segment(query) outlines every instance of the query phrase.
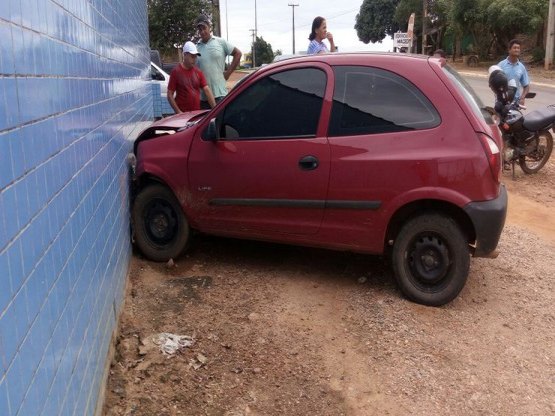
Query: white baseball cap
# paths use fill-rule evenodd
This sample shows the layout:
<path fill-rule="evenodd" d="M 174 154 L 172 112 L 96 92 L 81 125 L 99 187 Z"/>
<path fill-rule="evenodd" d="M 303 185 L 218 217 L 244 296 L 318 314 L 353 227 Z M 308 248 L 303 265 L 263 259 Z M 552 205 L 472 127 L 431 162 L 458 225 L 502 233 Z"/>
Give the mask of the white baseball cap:
<path fill-rule="evenodd" d="M 189 53 L 195 55 L 201 56 L 201 55 L 198 51 L 195 44 L 193 42 L 189 41 L 188 41 L 184 44 L 183 49 L 183 53 Z"/>

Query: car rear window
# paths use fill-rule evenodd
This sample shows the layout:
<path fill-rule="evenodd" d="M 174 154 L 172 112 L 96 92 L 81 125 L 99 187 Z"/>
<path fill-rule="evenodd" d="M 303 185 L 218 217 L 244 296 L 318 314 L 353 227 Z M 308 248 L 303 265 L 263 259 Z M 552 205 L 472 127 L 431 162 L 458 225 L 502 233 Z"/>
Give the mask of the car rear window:
<path fill-rule="evenodd" d="M 371 134 L 432 128 L 438 126 L 441 121 L 439 114 L 432 104 L 416 86 L 406 79 L 392 72 L 373 67 L 355 66 L 335 66 L 334 70 L 335 76 L 335 87 L 332 114 L 329 127 L 329 136 Z"/>
<path fill-rule="evenodd" d="M 448 65 L 444 65 L 442 68 L 445 73 L 459 91 L 469 105 L 476 116 L 481 117 L 489 124 L 495 124 L 489 112 L 485 110 L 485 107 L 482 101 L 465 79 L 453 68 Z"/>

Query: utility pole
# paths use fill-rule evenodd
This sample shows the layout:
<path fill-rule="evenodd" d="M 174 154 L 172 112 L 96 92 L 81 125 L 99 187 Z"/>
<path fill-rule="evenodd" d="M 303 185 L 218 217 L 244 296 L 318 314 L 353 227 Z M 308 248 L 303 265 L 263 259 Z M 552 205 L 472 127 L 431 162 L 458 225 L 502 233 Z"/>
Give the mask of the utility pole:
<path fill-rule="evenodd" d="M 426 48 L 427 44 L 426 28 L 427 12 L 427 0 L 423 0 L 423 8 L 422 29 L 422 48 L 421 52 L 423 55 L 427 54 Z"/>
<path fill-rule="evenodd" d="M 250 30 L 252 33 L 253 40 L 252 45 L 252 51 L 251 55 L 252 61 L 252 68 L 256 67 L 255 66 L 255 45 L 256 33 L 256 29 L 250 29 Z"/>
<path fill-rule="evenodd" d="M 257 4 L 256 0 L 255 1 L 255 10 L 254 8 L 255 12 L 255 36 L 257 36 Z"/>
<path fill-rule="evenodd" d="M 292 49 L 294 55 L 295 53 L 295 17 L 294 8 L 300 6 L 297 4 L 288 4 L 288 6 L 292 7 L 292 35 L 293 33 L 292 42 Z"/>
<path fill-rule="evenodd" d="M 545 70 L 550 70 L 553 66 L 555 34 L 555 0 L 549 0 L 549 7 L 546 38 L 546 45 L 545 66 Z"/>
<path fill-rule="evenodd" d="M 220 7 L 219 0 L 212 0 L 213 31 L 215 36 L 221 37 L 221 26 L 220 11 Z"/>

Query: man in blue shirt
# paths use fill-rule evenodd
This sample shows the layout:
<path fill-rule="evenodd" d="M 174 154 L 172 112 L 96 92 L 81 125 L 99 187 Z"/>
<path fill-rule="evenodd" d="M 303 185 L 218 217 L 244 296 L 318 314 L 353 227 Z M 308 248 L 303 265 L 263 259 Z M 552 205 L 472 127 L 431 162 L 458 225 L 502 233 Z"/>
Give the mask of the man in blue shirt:
<path fill-rule="evenodd" d="M 530 83 L 527 71 L 525 67 L 519 59 L 521 48 L 520 40 L 514 39 L 509 42 L 508 57 L 497 64 L 507 76 L 509 80 L 514 79 L 517 85 L 517 90 L 515 96 L 515 101 L 518 101 L 520 105 L 525 105 L 525 97 L 529 90 L 529 85 Z M 522 91 L 519 90 L 522 86 Z"/>

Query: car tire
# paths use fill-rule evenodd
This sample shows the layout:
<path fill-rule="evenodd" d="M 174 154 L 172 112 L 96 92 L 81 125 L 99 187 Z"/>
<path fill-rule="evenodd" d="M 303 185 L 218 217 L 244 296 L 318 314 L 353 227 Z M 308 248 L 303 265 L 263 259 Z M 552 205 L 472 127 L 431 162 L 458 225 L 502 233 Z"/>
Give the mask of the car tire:
<path fill-rule="evenodd" d="M 190 230 L 188 222 L 180 205 L 170 189 L 160 184 L 146 186 L 141 190 L 135 199 L 132 210 L 132 219 L 135 241 L 140 250 L 148 259 L 160 262 L 179 257 L 187 246 L 190 236 Z"/>
<path fill-rule="evenodd" d="M 460 292 L 464 286 L 469 273 L 470 255 L 467 241 L 461 229 L 453 219 L 439 214 L 426 214 L 411 219 L 403 226 L 394 242 L 392 253 L 392 264 L 396 280 L 401 291 L 407 298 L 418 303 L 431 306 L 441 306 L 453 300 Z"/>

